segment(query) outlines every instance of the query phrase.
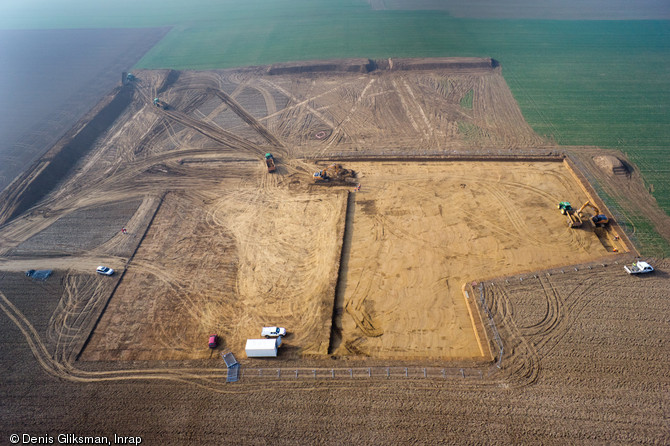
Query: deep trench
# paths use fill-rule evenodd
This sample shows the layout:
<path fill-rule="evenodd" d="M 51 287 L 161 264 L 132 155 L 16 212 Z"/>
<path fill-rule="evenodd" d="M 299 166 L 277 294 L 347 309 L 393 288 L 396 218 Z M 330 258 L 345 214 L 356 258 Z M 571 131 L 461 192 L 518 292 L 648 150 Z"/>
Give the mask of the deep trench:
<path fill-rule="evenodd" d="M 337 283 L 335 289 L 335 294 L 330 337 L 328 350 L 328 354 L 331 355 L 338 349 L 342 341 L 342 318 L 344 311 L 344 298 L 347 282 L 347 274 L 352 242 L 354 212 L 355 208 L 355 192 L 348 192 L 342 247 L 341 251 Z"/>

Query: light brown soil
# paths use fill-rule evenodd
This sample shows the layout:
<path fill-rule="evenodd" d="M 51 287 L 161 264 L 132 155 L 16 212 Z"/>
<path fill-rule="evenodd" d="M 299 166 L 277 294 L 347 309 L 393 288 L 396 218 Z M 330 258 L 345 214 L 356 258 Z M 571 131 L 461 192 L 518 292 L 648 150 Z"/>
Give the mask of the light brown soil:
<path fill-rule="evenodd" d="M 269 75 L 265 67 L 215 72 L 139 71 L 130 103 L 63 180 L 23 214 L 0 226 L 1 367 L 3 372 L 2 438 L 25 431 L 37 435 L 76 431 L 84 435 L 141 435 L 148 444 L 284 443 L 667 443 L 669 345 L 667 260 L 652 260 L 658 271 L 649 277 L 629 277 L 620 266 L 633 256 L 610 252 L 613 245 L 625 251 L 625 238 L 614 245 L 610 233 L 595 234 L 591 228 L 569 229 L 555 204 L 562 199 L 581 204 L 591 194 L 524 121 L 498 69 L 379 70 L 369 73 Z M 266 324 L 286 325 L 290 332 L 277 360 L 249 360 L 242 351 L 243 342 Z M 312 172 L 334 161 L 355 170 L 362 186 L 313 184 Z M 28 180 L 6 195 L 2 220 L 34 199 Z M 242 363 L 243 376 L 238 384 L 224 384 L 227 371 L 218 354 L 230 348 Z M 55 274 L 43 284 L 23 276 L 22 270 L 53 267 Z M 125 203 L 140 203 L 122 235 L 116 227 Z M 216 352 L 206 348 L 207 336 L 216 330 L 224 343 Z M 99 263 L 117 268 L 118 275 L 106 278 L 92 273 Z M 601 153 L 594 149 L 583 158 L 573 154 L 579 172 Z M 278 172 L 269 175 L 262 158 L 265 152 L 274 153 Z M 170 107 L 162 111 L 151 104 L 157 93 Z M 473 90 L 472 110 L 459 104 Z M 474 155 L 499 159 L 495 161 L 465 161 Z M 25 178 L 41 177 L 40 165 Z M 93 226 L 103 227 L 104 237 L 89 230 Z"/>
<path fill-rule="evenodd" d="M 619 170 L 624 169 L 625 173 L 625 168 L 622 163 L 617 157 L 609 155 L 600 155 L 593 158 L 593 160 L 600 168 L 609 173 L 615 174 Z"/>
<path fill-rule="evenodd" d="M 285 351 L 299 350 L 301 354 L 327 353 L 335 283 L 345 208 L 342 194 L 307 194 L 272 188 L 261 190 L 250 185 L 224 183 L 221 188 L 195 194 L 168 194 L 159 212 L 82 357 L 86 360 L 109 359 L 191 359 L 211 357 L 212 353 L 202 345 L 211 332 L 219 335 L 225 348 L 242 355 L 246 339 L 260 337 L 260 327 L 275 325 L 289 327 L 291 334 L 285 340 Z"/>
<path fill-rule="evenodd" d="M 555 205 L 560 201 L 585 202 L 587 198 L 561 162 L 516 163 L 470 162 L 403 163 L 402 162 L 348 163 L 358 174 L 362 189 L 355 194 L 350 251 L 346 260 L 345 281 L 339 289 L 343 293 L 342 344 L 334 353 L 350 353 L 389 358 L 467 358 L 488 357 L 477 341 L 462 289 L 465 283 L 480 279 L 587 261 L 616 254 L 602 244 L 589 225 L 579 229 L 570 229 Z"/>

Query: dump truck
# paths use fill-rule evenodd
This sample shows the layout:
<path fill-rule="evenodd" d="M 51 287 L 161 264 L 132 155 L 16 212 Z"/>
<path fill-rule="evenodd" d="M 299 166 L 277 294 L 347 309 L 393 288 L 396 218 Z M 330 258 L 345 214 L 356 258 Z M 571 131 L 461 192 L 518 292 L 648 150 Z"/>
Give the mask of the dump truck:
<path fill-rule="evenodd" d="M 276 171 L 276 167 L 273 156 L 271 153 L 266 153 L 265 156 L 265 160 L 267 168 L 269 173 L 275 172 Z"/>
<path fill-rule="evenodd" d="M 269 339 L 247 339 L 245 350 L 247 357 L 277 357 L 278 348 L 282 342 L 282 336 Z"/>

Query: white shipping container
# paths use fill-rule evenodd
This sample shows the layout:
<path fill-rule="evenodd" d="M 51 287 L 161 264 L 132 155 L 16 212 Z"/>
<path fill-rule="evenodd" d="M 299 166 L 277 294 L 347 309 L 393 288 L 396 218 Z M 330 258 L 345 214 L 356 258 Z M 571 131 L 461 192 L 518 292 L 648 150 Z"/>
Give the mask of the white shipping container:
<path fill-rule="evenodd" d="M 276 357 L 278 348 L 281 344 L 281 337 L 271 339 L 247 339 L 245 350 L 247 357 Z"/>

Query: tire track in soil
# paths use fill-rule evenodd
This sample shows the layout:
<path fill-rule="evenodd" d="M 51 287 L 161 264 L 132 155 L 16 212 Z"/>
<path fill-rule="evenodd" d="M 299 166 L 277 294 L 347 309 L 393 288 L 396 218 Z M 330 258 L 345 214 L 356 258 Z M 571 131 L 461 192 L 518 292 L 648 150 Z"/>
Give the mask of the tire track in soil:
<path fill-rule="evenodd" d="M 98 382 L 132 380 L 167 380 L 176 381 L 198 386 L 219 393 L 243 393 L 247 390 L 224 390 L 220 388 L 220 381 L 226 377 L 228 370 L 220 368 L 198 369 L 182 369 L 158 368 L 138 370 L 88 371 L 78 369 L 69 362 L 61 362 L 50 354 L 46 346 L 35 329 L 25 316 L 0 291 L 0 308 L 22 333 L 35 358 L 44 371 L 54 377 L 75 382 Z"/>
<path fill-rule="evenodd" d="M 509 332 L 509 336 L 502 336 L 506 354 L 502 362 L 502 369 L 507 377 L 507 386 L 515 388 L 519 388 L 533 385 L 538 380 L 542 368 L 540 358 L 536 348 L 522 333 L 515 320 L 513 306 L 505 289 L 496 284 L 492 284 L 489 288 L 490 300 L 492 301 L 490 311 L 496 316 L 500 318 L 496 323 L 498 330 L 504 330 Z"/>
<path fill-rule="evenodd" d="M 356 100 L 350 109 L 347 115 L 337 126 L 332 129 L 332 132 L 325 147 L 318 152 L 318 155 L 321 155 L 332 146 L 341 133 L 346 134 L 342 128 L 350 121 L 363 100 L 366 96 L 366 94 L 369 89 L 375 82 L 375 78 L 371 78 L 361 92 Z M 336 134 L 338 134 L 338 136 L 332 136 Z"/>
<path fill-rule="evenodd" d="M 563 305 L 556 291 L 550 283 L 545 284 L 545 279 L 539 275 L 538 281 L 541 287 L 546 304 L 546 308 L 544 316 L 541 320 L 534 324 L 527 326 L 519 326 L 520 333 L 528 337 L 539 336 L 548 336 L 557 326 L 565 316 L 564 312 Z"/>
<path fill-rule="evenodd" d="M 259 79 L 260 82 L 278 91 L 290 99 L 294 104 L 283 109 L 273 114 L 270 114 L 258 121 L 263 121 L 292 110 L 298 108 L 298 109 L 303 108 L 310 113 L 317 117 L 330 128 L 334 128 L 335 124 L 330 119 L 309 105 L 309 103 L 319 98 L 330 94 L 351 83 L 344 83 L 332 89 L 312 97 L 303 100 L 299 99 L 285 89 L 266 79 Z"/>
<path fill-rule="evenodd" d="M 367 312 L 364 305 L 373 283 L 370 277 L 374 275 L 373 269 L 369 266 L 369 262 L 365 262 L 358 279 L 353 285 L 353 289 L 350 293 L 346 293 L 344 298 L 343 307 L 346 312 L 351 316 L 356 325 L 366 337 L 377 337 L 382 335 L 383 331 L 375 326 L 373 319 Z M 384 247 L 384 242 L 386 238 L 386 232 L 384 222 L 380 216 L 375 215 L 372 230 L 374 236 L 376 250 L 370 258 L 380 258 L 380 254 Z M 354 194 L 354 199 L 351 205 L 356 206 L 357 196 Z M 367 280 L 362 280 L 367 276 Z M 349 294 L 348 300 L 346 294 Z"/>
<path fill-rule="evenodd" d="M 252 115 L 248 112 L 233 98 L 223 91 L 212 89 L 208 89 L 207 91 L 217 96 L 229 106 L 235 113 L 258 133 L 279 152 L 286 156 L 286 152 L 284 144 L 273 134 L 268 130 Z"/>

